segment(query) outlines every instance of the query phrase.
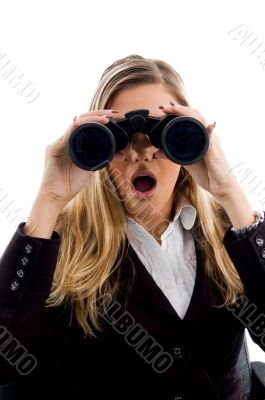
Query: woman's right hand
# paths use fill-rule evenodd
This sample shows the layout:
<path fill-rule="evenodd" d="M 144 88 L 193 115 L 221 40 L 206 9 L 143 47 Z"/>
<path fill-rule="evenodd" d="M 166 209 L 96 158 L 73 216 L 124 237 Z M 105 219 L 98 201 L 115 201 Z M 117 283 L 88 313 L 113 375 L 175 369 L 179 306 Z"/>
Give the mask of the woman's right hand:
<path fill-rule="evenodd" d="M 93 172 L 84 170 L 76 166 L 70 159 L 68 153 L 68 140 L 74 129 L 83 124 L 91 122 L 94 122 L 102 124 L 107 124 L 113 115 L 119 111 L 113 110 L 95 110 L 82 114 L 72 122 L 64 134 L 64 135 L 46 147 L 45 156 L 45 162 L 42 181 L 40 186 L 39 193 L 57 204 L 63 208 L 87 183 Z M 117 152 L 113 158 L 118 158 L 122 156 Z"/>

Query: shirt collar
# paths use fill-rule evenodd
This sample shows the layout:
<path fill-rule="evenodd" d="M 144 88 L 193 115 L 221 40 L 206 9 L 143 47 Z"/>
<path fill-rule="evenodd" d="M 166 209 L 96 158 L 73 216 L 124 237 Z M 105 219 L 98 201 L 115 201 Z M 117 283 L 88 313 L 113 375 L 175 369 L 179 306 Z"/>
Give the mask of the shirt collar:
<path fill-rule="evenodd" d="M 182 196 L 177 203 L 175 211 L 175 215 L 173 220 L 173 224 L 180 216 L 180 220 L 184 228 L 188 230 L 192 228 L 195 222 L 197 215 L 197 211 L 196 209 L 185 196 Z"/>
<path fill-rule="evenodd" d="M 181 196 L 178 201 L 175 208 L 175 215 L 173 221 L 170 222 L 173 226 L 178 219 L 179 216 L 181 222 L 183 226 L 186 230 L 190 230 L 193 226 L 195 222 L 197 215 L 197 211 L 196 209 L 185 196 Z M 128 222 L 133 224 L 137 224 L 135 220 L 129 217 L 127 217 Z"/>

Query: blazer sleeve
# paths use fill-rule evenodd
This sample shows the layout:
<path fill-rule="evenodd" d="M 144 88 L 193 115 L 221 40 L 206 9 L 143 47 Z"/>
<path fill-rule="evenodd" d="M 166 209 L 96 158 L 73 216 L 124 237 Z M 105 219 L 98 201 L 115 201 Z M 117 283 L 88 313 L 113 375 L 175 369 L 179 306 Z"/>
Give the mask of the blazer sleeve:
<path fill-rule="evenodd" d="M 235 238 L 231 229 L 231 225 L 227 231 L 223 239 L 223 244 L 239 275 L 244 287 L 245 293 L 235 304 L 227 307 L 242 324 L 248 329 L 249 333 L 253 340 L 261 349 L 265 351 L 265 221 L 261 222 L 256 229 L 241 238 Z"/>
<path fill-rule="evenodd" d="M 34 357 L 37 351 L 38 345 L 40 339 L 41 323 L 44 316 L 45 304 L 50 292 L 58 255 L 60 244 L 60 237 L 58 233 L 54 231 L 52 235 L 51 239 L 37 238 L 26 235 L 23 231 L 23 227 L 26 222 L 21 222 L 18 227 L 1 257 L 0 262 L 0 383 L 5 383 L 14 380 L 19 374 L 22 375 L 22 369 L 18 370 L 19 361 L 24 357 Z"/>

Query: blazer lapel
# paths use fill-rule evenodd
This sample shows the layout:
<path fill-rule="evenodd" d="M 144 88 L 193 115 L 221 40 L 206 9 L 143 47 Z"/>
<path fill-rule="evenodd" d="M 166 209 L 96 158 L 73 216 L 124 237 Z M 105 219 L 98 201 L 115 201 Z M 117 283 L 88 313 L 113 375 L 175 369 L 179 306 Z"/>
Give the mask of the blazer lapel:
<path fill-rule="evenodd" d="M 200 321 L 203 315 L 206 312 L 207 304 L 209 304 L 209 295 L 208 285 L 205 285 L 205 273 L 204 258 L 198 242 L 194 237 L 194 240 L 196 252 L 197 268 L 194 288 L 190 302 L 184 318 L 181 319 L 163 292 L 149 273 L 130 244 L 129 244 L 127 257 L 125 257 L 122 274 L 126 281 L 125 290 L 129 295 L 143 303 L 163 311 L 165 313 L 169 314 L 180 321 L 196 320 Z M 193 230 L 192 233 L 194 235 Z"/>

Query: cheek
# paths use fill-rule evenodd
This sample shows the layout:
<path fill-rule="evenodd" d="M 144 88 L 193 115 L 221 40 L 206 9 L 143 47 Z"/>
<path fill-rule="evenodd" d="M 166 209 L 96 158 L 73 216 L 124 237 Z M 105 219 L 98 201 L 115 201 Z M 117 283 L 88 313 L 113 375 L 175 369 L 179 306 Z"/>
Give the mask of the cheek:
<path fill-rule="evenodd" d="M 117 160 L 112 160 L 109 164 L 107 168 L 110 175 L 110 176 L 117 177 L 122 176 L 124 173 L 124 171 L 122 167 L 122 162 L 121 162 Z"/>
<path fill-rule="evenodd" d="M 108 168 L 108 172 L 111 179 L 115 186 L 117 191 L 121 197 L 124 193 L 124 189 L 128 189 L 128 179 L 126 179 L 125 175 L 122 169 L 122 168 L 119 167 L 119 162 L 115 161 L 112 161 L 109 166 Z"/>
<path fill-rule="evenodd" d="M 175 183 L 178 177 L 180 170 L 181 166 L 169 160 L 160 160 L 161 173 L 161 177 L 165 179 L 162 180 L 165 180 L 168 184 L 172 183 L 173 184 Z"/>

